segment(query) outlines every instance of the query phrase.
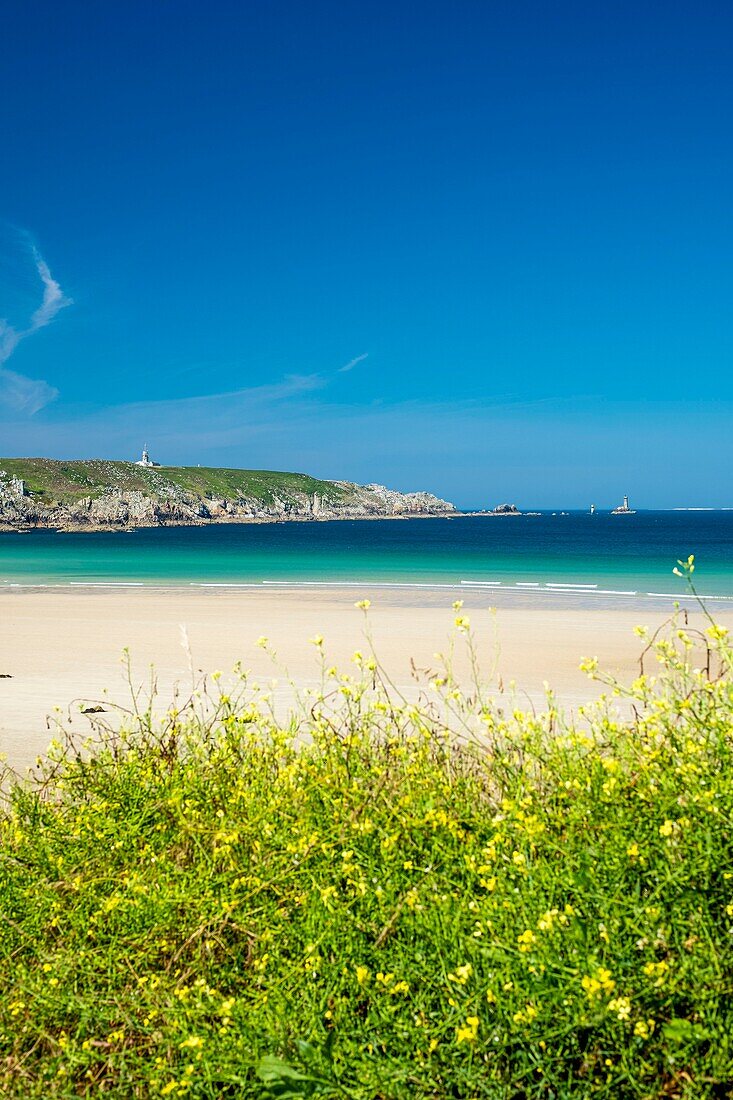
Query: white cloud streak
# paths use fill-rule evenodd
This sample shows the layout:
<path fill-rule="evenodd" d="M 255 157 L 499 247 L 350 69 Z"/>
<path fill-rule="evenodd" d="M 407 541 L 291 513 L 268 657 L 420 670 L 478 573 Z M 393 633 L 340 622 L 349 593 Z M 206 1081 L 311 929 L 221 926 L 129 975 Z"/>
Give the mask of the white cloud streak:
<path fill-rule="evenodd" d="M 52 276 L 47 263 L 34 246 L 33 255 L 37 272 L 43 286 L 43 298 L 41 304 L 32 314 L 26 328 L 16 328 L 0 317 L 0 403 L 13 412 L 32 416 L 58 396 L 58 391 L 45 381 L 33 379 L 9 369 L 5 365 L 15 351 L 20 342 L 51 323 L 60 310 L 71 304 L 71 299 L 65 295 L 59 284 Z"/>
<path fill-rule="evenodd" d="M 42 304 L 34 313 L 31 320 L 31 325 L 24 335 L 29 335 L 50 323 L 61 309 L 72 304 L 72 300 L 64 294 L 58 282 L 52 277 L 48 266 L 38 251 L 34 248 L 34 256 L 38 273 L 44 287 L 44 292 Z"/>
<path fill-rule="evenodd" d="M 345 373 L 352 370 L 360 363 L 368 358 L 368 353 L 364 353 L 352 359 L 343 366 L 337 369 L 337 373 Z"/>

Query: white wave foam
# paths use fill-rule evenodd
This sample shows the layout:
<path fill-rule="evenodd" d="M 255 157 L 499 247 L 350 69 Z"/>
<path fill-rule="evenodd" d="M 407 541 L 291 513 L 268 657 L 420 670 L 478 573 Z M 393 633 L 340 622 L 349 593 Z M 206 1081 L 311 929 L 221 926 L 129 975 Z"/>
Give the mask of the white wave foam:
<path fill-rule="evenodd" d="M 573 589 L 586 590 L 599 588 L 597 584 L 592 584 L 568 582 L 547 582 L 546 587 L 549 588 Z"/>
<path fill-rule="evenodd" d="M 424 582 L 384 582 L 376 580 L 348 581 L 315 581 L 264 580 L 248 582 L 181 582 L 175 585 L 157 582 L 99 581 L 29 582 L 8 581 L 1 582 L 6 589 L 60 589 L 72 587 L 99 589 L 117 589 L 124 588 L 149 589 L 193 587 L 203 589 L 295 589 L 300 588 L 357 589 L 363 592 L 371 589 L 402 590 L 428 590 L 449 591 L 472 590 L 478 593 L 487 589 L 544 596 L 604 597 L 645 600 L 671 599 L 689 602 L 695 598 L 689 592 L 644 592 L 632 590 L 605 590 L 593 585 L 550 582 L 544 587 L 538 582 L 517 582 L 510 584 L 497 581 Z M 713 594 L 700 594 L 704 602 L 716 601 L 733 602 L 733 595 Z"/>
<path fill-rule="evenodd" d="M 113 587 L 145 587 L 144 582 L 101 581 L 99 582 L 75 581 L 69 581 L 68 585 L 78 587 L 102 587 L 106 588 Z"/>

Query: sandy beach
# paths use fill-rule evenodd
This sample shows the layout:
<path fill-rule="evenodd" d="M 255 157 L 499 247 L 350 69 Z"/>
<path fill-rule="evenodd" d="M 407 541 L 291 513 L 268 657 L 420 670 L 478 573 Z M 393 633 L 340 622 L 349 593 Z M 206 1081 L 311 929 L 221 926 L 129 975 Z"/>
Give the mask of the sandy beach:
<path fill-rule="evenodd" d="M 177 683 L 185 690 L 194 674 L 222 670 L 225 679 L 239 660 L 260 684 L 271 684 L 278 707 L 285 711 L 293 698 L 292 682 L 303 688 L 319 682 L 318 656 L 309 639 L 321 633 L 328 662 L 353 671 L 350 660 L 354 650 L 366 648 L 364 615 L 353 605 L 361 596 L 372 599 L 369 622 L 378 655 L 395 683 L 408 694 L 419 693 L 410 660 L 420 669 L 437 668 L 436 654 L 446 652 L 453 629 L 452 593 L 386 589 L 277 590 L 111 589 L 84 590 L 61 588 L 4 592 L 0 597 L 3 620 L 0 666 L 0 750 L 15 768 L 25 768 L 45 749 L 59 717 L 70 729 L 83 730 L 88 725 L 80 706 L 106 699 L 123 705 L 129 698 L 122 650 L 129 649 L 134 685 L 148 683 L 154 665 L 162 705 L 170 701 Z M 561 607 L 500 607 L 492 614 L 487 593 L 466 593 L 464 613 L 469 615 L 477 637 L 483 669 L 507 688 L 512 680 L 524 698 L 541 704 L 545 680 L 550 683 L 566 706 L 573 707 L 599 691 L 578 668 L 581 658 L 595 655 L 605 669 L 627 679 L 636 673 L 641 646 L 632 628 L 640 623 L 656 628 L 667 617 L 664 609 Z M 456 644 L 456 667 L 460 676 L 469 676 L 461 639 Z M 256 642 L 264 634 L 277 654 L 277 664 Z"/>

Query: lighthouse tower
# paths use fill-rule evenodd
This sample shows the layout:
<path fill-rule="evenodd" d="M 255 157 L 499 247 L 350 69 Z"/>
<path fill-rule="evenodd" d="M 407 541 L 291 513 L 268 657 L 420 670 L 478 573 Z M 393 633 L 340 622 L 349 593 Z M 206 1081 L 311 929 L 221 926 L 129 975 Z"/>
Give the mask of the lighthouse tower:
<path fill-rule="evenodd" d="M 136 465 L 146 468 L 151 468 L 159 466 L 160 464 L 155 462 L 150 459 L 149 454 L 146 443 L 143 448 L 141 459 L 136 461 Z"/>

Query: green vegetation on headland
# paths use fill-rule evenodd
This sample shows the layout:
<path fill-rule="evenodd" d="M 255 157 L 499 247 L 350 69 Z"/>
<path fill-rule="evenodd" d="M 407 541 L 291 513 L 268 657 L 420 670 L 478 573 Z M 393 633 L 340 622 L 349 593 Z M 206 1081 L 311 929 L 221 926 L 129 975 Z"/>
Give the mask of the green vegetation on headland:
<path fill-rule="evenodd" d="M 131 462 L 105 460 L 65 461 L 38 458 L 34 459 L 0 459 L 0 469 L 25 482 L 30 494 L 50 503 L 72 503 L 88 497 L 96 498 L 111 488 L 160 495 L 170 487 L 197 494 L 202 498 L 236 498 L 240 496 L 254 496 L 267 503 L 279 494 L 299 493 L 310 494 L 319 493 L 335 500 L 341 500 L 347 493 L 333 482 L 324 482 L 304 474 L 282 472 L 200 467 L 143 467 Z"/>
<path fill-rule="evenodd" d="M 645 672 L 628 689 L 610 684 L 607 699 L 582 710 L 576 723 L 562 716 L 550 696 L 544 714 L 496 709 L 478 682 L 467 695 L 458 689 L 448 667 L 431 675 L 423 705 L 408 704 L 382 681 L 377 659 L 357 653 L 353 677 L 323 667 L 322 687 L 285 729 L 273 719 L 265 698 L 243 679 L 237 696 L 210 685 L 210 708 L 199 700 L 156 723 L 138 703 L 121 736 L 109 732 L 83 753 L 58 744 L 33 782 L 13 784 L 0 825 L 0 1091 L 10 1098 L 135 1097 L 350 1097 L 356 1100 L 459 1097 L 515 1100 L 727 1097 L 733 1089 L 733 658 L 724 630 L 714 626 L 696 637 L 680 624 L 649 644 Z M 471 646 L 470 625 L 457 608 L 456 628 Z M 622 697 L 626 719 L 613 715 L 612 698 Z"/>
<path fill-rule="evenodd" d="M 135 463 L 106 460 L 66 461 L 39 459 L 0 459 L 0 528 L 52 527 L 71 528 L 107 528 L 271 519 L 319 519 L 385 516 L 451 514 L 454 506 L 426 492 L 401 493 L 376 485 L 361 486 L 343 481 L 323 481 L 301 473 L 194 467 L 144 467 Z"/>

